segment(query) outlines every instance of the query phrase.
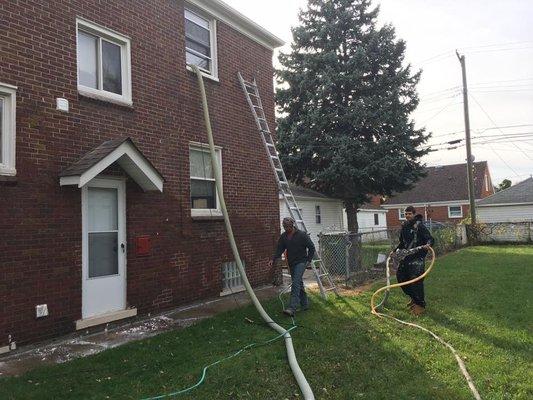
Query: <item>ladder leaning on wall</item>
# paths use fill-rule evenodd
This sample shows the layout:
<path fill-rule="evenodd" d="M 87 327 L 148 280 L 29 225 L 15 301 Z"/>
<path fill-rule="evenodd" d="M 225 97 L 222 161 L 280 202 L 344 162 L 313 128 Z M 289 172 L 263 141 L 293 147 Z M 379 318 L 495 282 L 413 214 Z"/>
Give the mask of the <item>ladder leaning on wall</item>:
<path fill-rule="evenodd" d="M 287 179 L 268 124 L 261 100 L 256 80 L 250 81 L 245 81 L 239 71 L 238 77 L 256 123 L 259 131 L 272 168 L 276 177 L 279 190 L 283 197 L 288 210 L 291 216 L 295 220 L 298 229 L 308 233 L 301 211 L 291 190 L 290 185 Z M 337 289 L 329 273 L 323 264 L 317 252 L 315 252 L 314 260 L 311 265 L 317 281 L 322 297 L 325 298 L 328 291 L 332 291 L 338 294 Z"/>

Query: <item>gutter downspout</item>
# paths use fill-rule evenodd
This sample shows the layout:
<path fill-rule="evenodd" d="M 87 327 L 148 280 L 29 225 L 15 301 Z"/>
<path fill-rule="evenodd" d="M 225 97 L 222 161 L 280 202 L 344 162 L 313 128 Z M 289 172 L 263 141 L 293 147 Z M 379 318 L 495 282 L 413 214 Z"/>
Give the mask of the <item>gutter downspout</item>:
<path fill-rule="evenodd" d="M 221 172 L 217 160 L 215 149 L 206 94 L 202 74 L 197 66 L 193 66 L 193 69 L 197 75 L 202 100 L 204 116 L 208 137 L 212 166 L 215 176 L 215 181 L 219 199 L 224 218 L 226 228 L 231 247 L 234 256 L 245 287 L 255 307 L 265 322 L 280 334 L 284 336 L 289 364 L 305 400 L 315 400 L 313 392 L 302 371 L 297 361 L 290 333 L 286 329 L 275 323 L 272 319 L 266 312 L 257 298 L 249 282 L 241 260 L 234 236 L 223 193 Z"/>

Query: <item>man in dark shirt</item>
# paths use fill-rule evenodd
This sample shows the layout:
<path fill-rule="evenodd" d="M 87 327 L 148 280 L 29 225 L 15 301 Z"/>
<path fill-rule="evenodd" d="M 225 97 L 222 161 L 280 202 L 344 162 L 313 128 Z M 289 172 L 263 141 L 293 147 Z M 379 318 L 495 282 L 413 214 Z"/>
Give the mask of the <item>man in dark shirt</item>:
<path fill-rule="evenodd" d="M 296 309 L 300 306 L 302 310 L 308 310 L 308 298 L 306 294 L 303 282 L 303 275 L 307 267 L 312 260 L 315 252 L 315 247 L 308 234 L 297 229 L 294 220 L 288 217 L 283 220 L 283 227 L 285 231 L 279 239 L 276 251 L 270 263 L 270 267 L 278 259 L 279 259 L 285 250 L 287 251 L 287 259 L 292 282 L 290 301 L 289 306 L 283 312 L 291 317 L 295 315 Z"/>
<path fill-rule="evenodd" d="M 397 272 L 397 278 L 398 282 L 405 282 L 415 278 L 421 275 L 425 272 L 425 258 L 427 254 L 427 249 L 434 244 L 434 240 L 430 233 L 423 223 L 423 218 L 420 214 L 416 215 L 416 211 L 413 206 L 409 206 L 405 210 L 406 221 L 402 225 L 399 243 L 396 249 L 411 249 L 417 247 L 423 247 L 425 248 L 416 253 L 408 256 L 400 262 Z M 408 306 L 413 314 L 418 316 L 425 311 L 426 304 L 424 294 L 423 279 L 410 285 L 402 286 L 402 291 L 411 298 Z"/>

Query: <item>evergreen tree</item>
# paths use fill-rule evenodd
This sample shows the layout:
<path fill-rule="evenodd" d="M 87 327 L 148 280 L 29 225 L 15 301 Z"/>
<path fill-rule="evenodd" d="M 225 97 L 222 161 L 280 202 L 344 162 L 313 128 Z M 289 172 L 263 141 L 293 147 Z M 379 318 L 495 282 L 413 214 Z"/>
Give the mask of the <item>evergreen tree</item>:
<path fill-rule="evenodd" d="M 282 69 L 277 72 L 279 87 L 277 99 L 280 110 L 278 142 L 282 160 L 290 180 L 343 200 L 348 214 L 348 227 L 350 231 L 358 232 L 357 209 L 369 200 L 368 195 L 388 195 L 408 189 L 422 176 L 424 169 L 419 160 L 428 151 L 418 149 L 428 138 L 423 129 L 416 130 L 410 116 L 419 103 L 416 88 L 421 72 L 412 73 L 410 65 L 404 65 L 405 42 L 396 38 L 392 25 L 377 26 L 378 7 L 371 9 L 371 0 L 309 0 L 308 9 L 299 13 L 300 25 L 292 30 L 294 38 L 291 53 L 279 55 Z"/>
<path fill-rule="evenodd" d="M 510 188 L 508 187 L 512 186 L 512 182 L 508 179 L 504 179 L 498 186 L 496 189 L 496 192 L 498 192 L 505 189 Z"/>

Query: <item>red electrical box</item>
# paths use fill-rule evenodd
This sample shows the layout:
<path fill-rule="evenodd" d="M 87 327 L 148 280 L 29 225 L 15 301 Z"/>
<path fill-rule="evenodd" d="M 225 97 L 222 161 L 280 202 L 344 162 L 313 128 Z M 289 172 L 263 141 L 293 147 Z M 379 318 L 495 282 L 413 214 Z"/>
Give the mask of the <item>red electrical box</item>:
<path fill-rule="evenodd" d="M 137 256 L 145 256 L 150 255 L 151 251 L 151 243 L 150 236 L 141 236 L 135 238 L 135 251 Z"/>

